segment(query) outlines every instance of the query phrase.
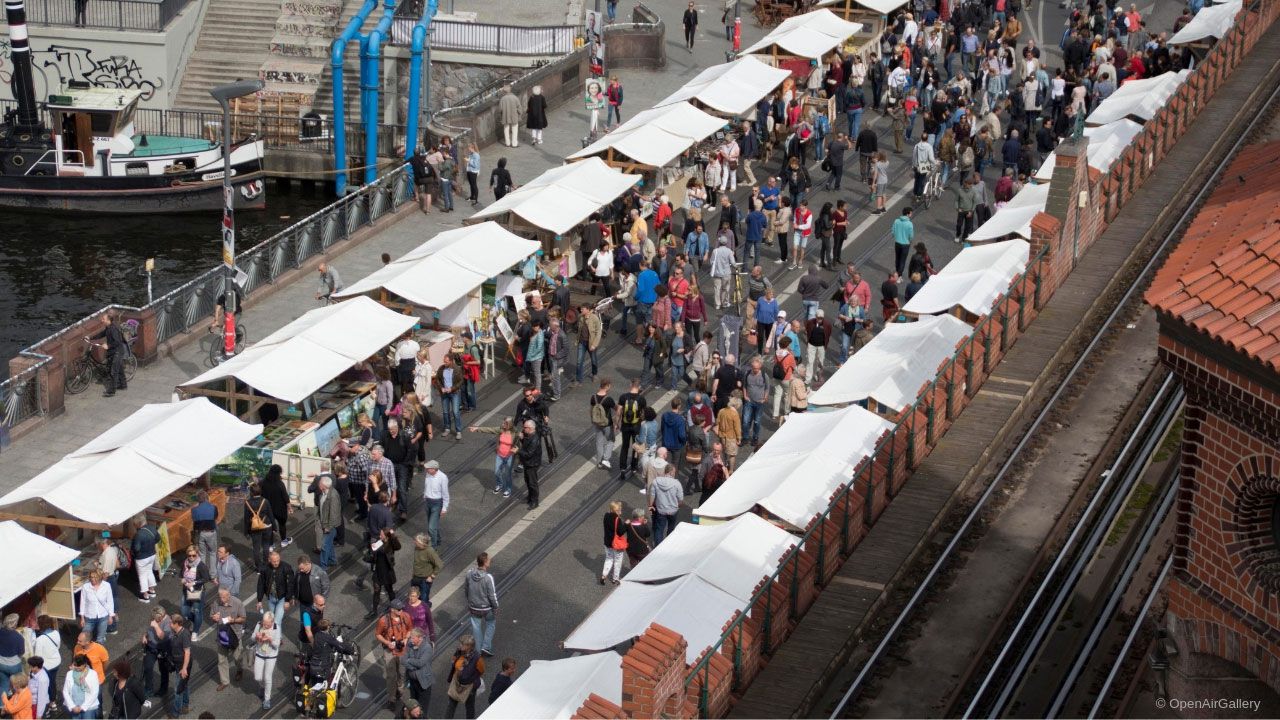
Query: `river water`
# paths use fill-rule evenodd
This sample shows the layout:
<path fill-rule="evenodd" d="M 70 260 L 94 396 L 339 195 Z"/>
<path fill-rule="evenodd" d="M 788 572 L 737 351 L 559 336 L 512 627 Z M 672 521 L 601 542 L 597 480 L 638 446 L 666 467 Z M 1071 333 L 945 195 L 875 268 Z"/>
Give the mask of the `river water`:
<path fill-rule="evenodd" d="M 153 294 L 157 297 L 215 266 L 221 259 L 220 213 L 123 216 L 70 216 L 19 213 L 5 210 L 0 221 L 0 364 L 0 379 L 8 375 L 7 361 L 24 348 L 110 303 L 141 307 L 147 300 L 144 260 L 154 257 Z M 243 251 L 323 207 L 333 199 L 322 189 L 307 191 L 295 186 L 288 192 L 269 182 L 266 210 L 237 212 L 237 251 Z"/>

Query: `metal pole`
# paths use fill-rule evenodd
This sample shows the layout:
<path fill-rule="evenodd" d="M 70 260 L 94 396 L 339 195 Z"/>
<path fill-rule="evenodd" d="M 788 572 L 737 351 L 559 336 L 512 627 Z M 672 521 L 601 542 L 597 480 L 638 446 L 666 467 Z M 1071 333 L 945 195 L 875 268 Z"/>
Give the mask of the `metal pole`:
<path fill-rule="evenodd" d="M 154 267 L 154 258 L 149 258 L 145 261 L 144 268 L 146 273 L 147 283 L 147 304 L 149 305 L 153 302 L 152 281 L 152 274 Z"/>
<path fill-rule="evenodd" d="M 229 359 L 235 352 L 236 334 L 235 330 L 236 296 L 234 291 L 235 283 L 235 237 L 231 153 L 230 100 L 255 93 L 263 88 L 263 84 L 259 79 L 232 83 L 215 87 L 209 91 L 221 107 L 223 118 L 223 189 L 224 207 L 222 227 L 224 277 L 223 289 L 224 307 L 224 357 Z"/>

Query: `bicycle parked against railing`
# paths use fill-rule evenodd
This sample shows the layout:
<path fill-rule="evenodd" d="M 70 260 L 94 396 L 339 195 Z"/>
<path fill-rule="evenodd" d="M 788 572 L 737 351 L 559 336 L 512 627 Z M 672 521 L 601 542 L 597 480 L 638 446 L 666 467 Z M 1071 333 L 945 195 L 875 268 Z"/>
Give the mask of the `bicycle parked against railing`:
<path fill-rule="evenodd" d="M 71 394 L 77 394 L 87 389 L 92 382 L 99 380 L 105 383 L 109 380 L 111 365 L 105 347 L 95 344 L 88 338 L 83 339 L 88 346 L 84 354 L 75 360 L 66 380 L 66 391 Z M 123 371 L 126 382 L 131 381 L 137 369 L 137 360 L 132 351 L 133 344 L 136 339 L 136 333 L 125 333 L 129 349 L 123 361 Z"/>

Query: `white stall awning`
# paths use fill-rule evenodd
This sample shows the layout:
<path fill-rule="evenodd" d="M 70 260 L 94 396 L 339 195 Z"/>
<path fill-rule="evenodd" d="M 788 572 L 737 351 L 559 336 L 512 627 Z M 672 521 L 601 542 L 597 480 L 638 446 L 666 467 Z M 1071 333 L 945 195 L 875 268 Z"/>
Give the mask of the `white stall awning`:
<path fill-rule="evenodd" d="M 1031 238 L 1031 223 L 1035 216 L 1045 210 L 1050 186 L 1047 182 L 1040 184 L 1024 184 L 1023 188 L 1003 207 L 997 210 L 990 218 L 971 233 L 968 239 L 972 242 L 978 242 L 997 239 L 1012 234 L 1027 240 Z"/>
<path fill-rule="evenodd" d="M 741 52 L 745 55 L 760 53 L 768 54 L 775 46 L 783 54 L 812 59 L 819 59 L 844 43 L 848 38 L 861 31 L 863 24 L 844 20 L 828 9 L 819 9 L 786 19 L 759 41 Z"/>
<path fill-rule="evenodd" d="M 595 651 L 608 649 L 639 636 L 653 623 L 658 623 L 683 636 L 687 643 L 686 661 L 691 664 L 721 638 L 721 630 L 735 613 L 745 608 L 740 600 L 694 575 L 689 575 L 664 584 L 652 585 L 625 580 L 565 639 L 564 646 L 567 650 Z"/>
<path fill-rule="evenodd" d="M 1008 291 L 1011 281 L 1026 269 L 1029 259 L 1030 244 L 1025 241 L 1016 239 L 1003 242 L 966 248 L 936 275 L 931 278 L 904 307 L 905 311 L 922 315 L 949 312 L 954 306 L 960 306 L 972 314 L 981 316 L 989 313 L 997 299 Z"/>
<path fill-rule="evenodd" d="M 831 412 L 791 414 L 779 430 L 755 453 L 739 466 L 707 502 L 694 511 L 695 516 L 719 519 L 733 518 L 748 512 L 759 505 L 796 528 L 805 529 L 814 517 L 826 509 L 832 493 L 852 479 L 853 470 L 864 459 L 874 453 L 877 443 L 883 434 L 892 430 L 893 424 L 857 405 Z"/>
<path fill-rule="evenodd" d="M 355 364 L 371 357 L 415 325 L 419 319 L 387 308 L 370 298 L 361 296 L 333 305 L 312 310 L 230 359 L 180 386 L 194 388 L 230 378 L 238 379 L 262 394 L 290 403 L 301 402 Z"/>
<path fill-rule="evenodd" d="M 1131 116 L 1139 118 L 1144 121 L 1151 119 L 1167 102 L 1185 80 L 1190 71 L 1182 70 L 1177 72 L 1170 71 L 1151 78 L 1127 80 L 1111 95 L 1099 104 L 1086 119 L 1088 125 L 1104 125 Z"/>
<path fill-rule="evenodd" d="M 1191 43 L 1210 37 L 1221 38 L 1231 30 L 1242 7 L 1242 0 L 1232 0 L 1223 4 L 1204 7 L 1180 30 L 1167 42 L 1172 45 Z"/>
<path fill-rule="evenodd" d="M 907 0 L 854 0 L 853 4 L 886 15 L 907 4 Z M 819 0 L 819 2 L 815 3 L 815 7 L 828 7 L 835 6 L 844 7 L 846 0 Z"/>
<path fill-rule="evenodd" d="M 614 200 L 642 179 L 639 175 L 625 174 L 609 166 L 598 158 L 591 158 L 584 161 L 550 168 L 537 178 L 521 186 L 475 214 L 472 218 L 487 218 L 509 213 L 518 216 L 534 226 L 558 234 L 563 234 L 587 219 L 590 215 Z"/>
<path fill-rule="evenodd" d="M 199 476 L 262 432 L 262 426 L 243 423 L 202 397 L 174 403 L 148 404 L 18 488 L 0 498 L 0 507 L 36 500 L 84 522 L 117 525 Z"/>
<path fill-rule="evenodd" d="M 605 154 L 611 149 L 639 163 L 661 167 L 671 162 L 688 149 L 725 126 L 725 119 L 701 111 L 684 101 L 670 105 L 643 111 L 583 150 L 569 156 L 570 160 Z"/>
<path fill-rule="evenodd" d="M 744 56 L 732 62 L 710 67 L 700 73 L 686 85 L 654 106 L 659 108 L 694 99 L 719 112 L 729 115 L 743 115 L 753 108 L 759 100 L 775 90 L 790 74 L 789 70 L 773 67 L 752 56 Z"/>
<path fill-rule="evenodd" d="M 1126 118 L 1103 125 L 1084 128 L 1083 134 L 1090 139 L 1087 149 L 1087 161 L 1089 166 L 1105 173 L 1143 129 L 1142 125 Z M 1051 180 L 1056 161 L 1056 152 L 1051 152 L 1034 175 L 1036 181 L 1047 182 Z"/>
<path fill-rule="evenodd" d="M 590 694 L 595 694 L 617 705 L 622 703 L 622 656 L 612 651 L 548 661 L 532 660 L 528 668 L 519 674 L 514 682 L 480 717 L 495 720 L 555 720 L 571 718 L 582 705 Z"/>
<path fill-rule="evenodd" d="M 955 354 L 957 344 L 973 332 L 973 327 L 950 315 L 929 315 L 910 323 L 890 323 L 864 347 L 856 353 L 820 388 L 810 396 L 810 405 L 828 406 L 843 405 L 868 399 L 899 412 L 914 403 L 922 386 L 934 379 L 941 364 Z"/>
<path fill-rule="evenodd" d="M 495 277 L 534 254 L 542 246 L 538 242 L 521 238 L 495 222 L 490 221 L 440 233 L 432 239 L 339 292 L 338 296 L 347 297 L 385 290 L 423 307 L 441 309 L 468 295 L 489 279 Z"/>
<path fill-rule="evenodd" d="M 694 574 L 735 597 L 744 604 L 750 603 L 760 581 L 774 573 L 787 550 L 798 543 L 797 538 L 783 529 L 754 514 L 744 514 L 726 523 L 714 525 L 698 525 L 683 522 L 628 573 L 627 580 L 642 582 L 658 582 Z"/>
<path fill-rule="evenodd" d="M 3 558 L 0 562 L 0 577 L 4 577 L 4 583 L 0 584 L 0 607 L 4 607 L 21 595 L 64 568 L 79 556 L 80 552 L 29 531 L 14 521 L 0 522 L 0 547 L 4 548 Z"/>

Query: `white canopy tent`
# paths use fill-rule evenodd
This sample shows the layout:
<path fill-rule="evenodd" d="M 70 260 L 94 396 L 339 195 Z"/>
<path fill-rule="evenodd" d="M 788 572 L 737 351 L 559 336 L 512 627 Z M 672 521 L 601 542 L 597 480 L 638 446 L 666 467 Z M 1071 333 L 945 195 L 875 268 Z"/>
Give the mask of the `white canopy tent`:
<path fill-rule="evenodd" d="M 537 178 L 513 191 L 475 214 L 473 218 L 488 218 L 510 213 L 539 228 L 562 235 L 585 220 L 593 213 L 614 200 L 642 179 L 639 175 L 625 174 L 609 166 L 600 158 L 590 158 L 584 161 L 550 168 Z"/>
<path fill-rule="evenodd" d="M 1124 82 L 1113 94 L 1099 104 L 1086 119 L 1088 125 L 1104 125 L 1131 116 L 1137 117 L 1144 121 L 1149 120 L 1162 108 L 1185 80 L 1190 71 L 1183 70 L 1175 72 L 1171 71 L 1150 78 L 1129 80 Z"/>
<path fill-rule="evenodd" d="M 1172 45 L 1192 43 L 1210 37 L 1221 38 L 1231 30 L 1242 7 L 1242 0 L 1232 0 L 1222 4 L 1204 7 L 1180 30 L 1167 42 Z"/>
<path fill-rule="evenodd" d="M 79 556 L 80 552 L 29 531 L 14 521 L 0 522 L 0 547 L 4 548 L 3 560 L 0 560 L 0 574 L 5 581 L 0 587 L 0 607 L 4 607 L 21 595 L 63 569 Z"/>
<path fill-rule="evenodd" d="M 892 430 L 891 423 L 857 405 L 832 412 L 789 415 L 785 424 L 755 453 L 740 466 L 707 502 L 693 512 L 697 518 L 728 519 L 750 512 L 757 504 L 796 528 L 805 529 L 815 516 L 826 509 L 831 494 L 852 479 L 853 470 L 862 460 L 875 452 L 876 445 L 883 434 Z"/>
<path fill-rule="evenodd" d="M 494 703 L 490 704 L 481 717 L 499 720 L 554 720 L 571 718 L 592 692 L 619 706 L 622 701 L 622 658 L 617 652 L 610 651 L 549 661 L 532 660 L 527 670 L 518 675 L 515 681 Z"/>
<path fill-rule="evenodd" d="M 997 239 L 1012 234 L 1027 240 L 1031 238 L 1031 223 L 1034 217 L 1046 208 L 1050 185 L 1047 182 L 1040 184 L 1026 184 L 1006 205 L 995 212 L 990 218 L 971 233 L 967 239 L 971 242 L 979 242 Z"/>
<path fill-rule="evenodd" d="M 914 402 L 922 386 L 934 378 L 941 363 L 955 354 L 957 344 L 973 332 L 973 327 L 950 315 L 924 316 L 912 323 L 890 323 L 864 347 L 856 353 L 820 388 L 810 396 L 810 405 L 837 406 L 869 399 L 896 412 L 907 408 Z"/>
<path fill-rule="evenodd" d="M 628 573 L 627 580 L 639 582 L 659 582 L 689 575 L 694 575 L 731 594 L 744 604 L 749 603 L 761 579 L 771 576 L 788 549 L 797 544 L 797 539 L 785 530 L 756 515 L 744 514 L 726 523 L 715 525 L 698 525 L 683 522 Z"/>
<path fill-rule="evenodd" d="M 611 149 L 639 163 L 659 167 L 666 165 L 692 146 L 724 127 L 726 120 L 697 109 L 685 101 L 644 111 L 638 114 L 586 148 L 569 156 L 570 160 L 602 155 Z"/>
<path fill-rule="evenodd" d="M 261 425 L 247 425 L 202 397 L 173 403 L 148 404 L 18 488 L 0 498 L 0 508 L 34 500 L 84 522 L 105 525 L 118 525 L 208 470 L 263 431 Z"/>
<path fill-rule="evenodd" d="M 1143 129 L 1143 125 L 1126 118 L 1103 125 L 1084 128 L 1083 133 L 1089 140 L 1087 151 L 1087 161 L 1089 166 L 1105 173 Z M 1056 161 L 1056 153 L 1051 151 L 1033 177 L 1040 182 L 1047 182 L 1051 180 Z"/>
<path fill-rule="evenodd" d="M 787 18 L 762 39 L 742 51 L 745 56 L 755 53 L 769 53 L 774 47 L 782 54 L 812 59 L 819 59 L 844 43 L 846 39 L 862 30 L 862 24 L 842 19 L 826 8 Z"/>
<path fill-rule="evenodd" d="M 878 12 L 883 15 L 887 15 L 897 9 L 907 4 L 907 0 L 854 0 L 853 4 L 871 10 Z M 813 7 L 820 7 L 843 6 L 847 0 L 819 0 Z"/>
<path fill-rule="evenodd" d="M 721 629 L 734 613 L 744 609 L 741 601 L 695 575 L 688 575 L 664 584 L 652 585 L 625 580 L 565 639 L 564 648 L 570 650 L 595 651 L 608 649 L 639 636 L 653 623 L 658 623 L 683 636 L 687 643 L 686 662 L 691 664 L 720 639 Z"/>
<path fill-rule="evenodd" d="M 180 386 L 192 389 L 234 377 L 261 393 L 288 403 L 301 402 L 346 370 L 378 352 L 416 324 L 419 319 L 387 308 L 368 297 L 360 296 L 344 302 L 312 310 L 230 359 Z"/>
<path fill-rule="evenodd" d="M 980 316 L 988 314 L 997 299 L 1007 292 L 1014 277 L 1025 271 L 1029 258 L 1030 245 L 1025 241 L 1016 239 L 1003 242 L 966 248 L 936 275 L 931 278 L 904 307 L 904 311 L 922 315 L 949 312 L 954 306 L 960 306 L 972 314 Z"/>
<path fill-rule="evenodd" d="M 491 221 L 444 232 L 336 294 L 340 297 L 350 297 L 385 290 L 422 307 L 441 309 L 466 296 L 487 281 L 526 259 L 541 247 L 539 242 L 522 238 Z"/>
<path fill-rule="evenodd" d="M 753 108 L 758 101 L 776 89 L 790 74 L 789 70 L 771 67 L 757 58 L 748 55 L 729 63 L 713 66 L 701 72 L 693 80 L 654 106 L 658 108 L 695 99 L 713 110 L 729 115 L 743 115 Z"/>

